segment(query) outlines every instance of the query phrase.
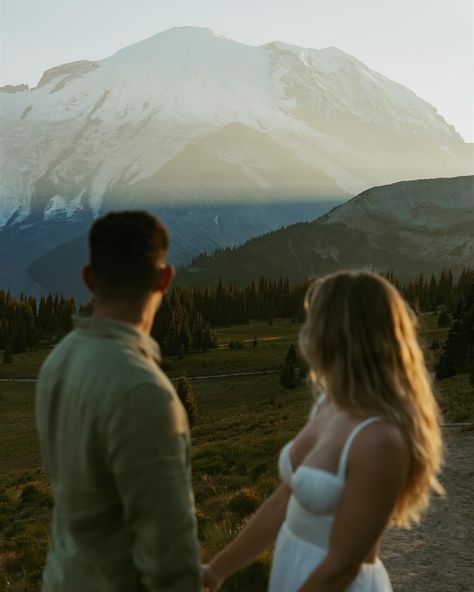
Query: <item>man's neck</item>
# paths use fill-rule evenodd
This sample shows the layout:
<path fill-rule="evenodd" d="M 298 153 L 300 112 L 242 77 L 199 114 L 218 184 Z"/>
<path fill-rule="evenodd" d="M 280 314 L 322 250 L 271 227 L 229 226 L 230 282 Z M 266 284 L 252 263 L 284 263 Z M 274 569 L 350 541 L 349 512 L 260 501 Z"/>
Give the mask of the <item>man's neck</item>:
<path fill-rule="evenodd" d="M 98 301 L 94 303 L 94 311 L 93 316 L 97 318 L 104 317 L 117 321 L 130 324 L 139 330 L 147 334 L 150 334 L 157 309 L 157 304 L 154 298 L 151 298 L 139 303 L 119 302 L 110 303 Z"/>

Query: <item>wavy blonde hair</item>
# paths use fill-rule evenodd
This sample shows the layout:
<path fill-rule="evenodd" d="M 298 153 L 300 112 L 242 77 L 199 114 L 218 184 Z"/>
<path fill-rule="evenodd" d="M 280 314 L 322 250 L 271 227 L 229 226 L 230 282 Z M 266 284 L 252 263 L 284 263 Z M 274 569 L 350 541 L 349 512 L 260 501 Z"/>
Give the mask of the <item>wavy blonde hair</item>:
<path fill-rule="evenodd" d="M 419 521 L 424 510 L 428 507 L 431 492 L 445 493 L 437 478 L 442 464 L 443 448 L 440 424 L 440 414 L 417 334 L 417 319 L 394 286 L 378 275 L 366 271 L 348 272 L 344 271 L 327 276 L 312 283 L 308 290 L 305 301 L 307 317 L 300 333 L 300 348 L 309 365 L 317 388 L 325 390 L 337 406 L 361 416 L 378 416 L 399 427 L 408 442 L 411 458 L 409 475 L 394 509 L 393 523 L 406 528 Z"/>

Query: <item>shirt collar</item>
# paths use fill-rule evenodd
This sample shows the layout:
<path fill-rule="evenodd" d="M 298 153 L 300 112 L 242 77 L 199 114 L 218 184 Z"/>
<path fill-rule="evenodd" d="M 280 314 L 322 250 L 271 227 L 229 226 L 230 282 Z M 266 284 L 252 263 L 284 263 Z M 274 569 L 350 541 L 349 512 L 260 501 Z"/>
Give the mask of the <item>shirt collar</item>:
<path fill-rule="evenodd" d="M 160 348 L 157 342 L 150 336 L 129 323 L 117 321 L 108 317 L 90 317 L 76 316 L 73 318 L 75 329 L 85 334 L 101 337 L 105 337 L 119 340 L 130 345 L 134 345 L 144 353 L 161 363 L 161 355 Z"/>

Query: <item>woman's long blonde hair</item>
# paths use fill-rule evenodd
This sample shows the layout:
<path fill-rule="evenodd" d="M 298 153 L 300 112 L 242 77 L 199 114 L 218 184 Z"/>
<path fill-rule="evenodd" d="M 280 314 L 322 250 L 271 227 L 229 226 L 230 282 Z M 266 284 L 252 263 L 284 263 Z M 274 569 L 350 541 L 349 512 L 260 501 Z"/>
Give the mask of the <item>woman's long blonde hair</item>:
<path fill-rule="evenodd" d="M 402 527 L 408 527 L 419 520 L 423 511 L 428 507 L 431 491 L 445 492 L 437 479 L 442 463 L 443 449 L 440 425 L 440 414 L 416 331 L 417 323 L 416 317 L 394 286 L 374 273 L 360 271 L 336 273 L 315 281 L 308 290 L 305 303 L 307 316 L 300 334 L 300 348 L 310 367 L 318 388 L 325 390 L 337 406 L 361 416 L 378 416 L 398 426 L 407 439 L 411 455 L 409 475 L 395 507 L 393 522 Z"/>

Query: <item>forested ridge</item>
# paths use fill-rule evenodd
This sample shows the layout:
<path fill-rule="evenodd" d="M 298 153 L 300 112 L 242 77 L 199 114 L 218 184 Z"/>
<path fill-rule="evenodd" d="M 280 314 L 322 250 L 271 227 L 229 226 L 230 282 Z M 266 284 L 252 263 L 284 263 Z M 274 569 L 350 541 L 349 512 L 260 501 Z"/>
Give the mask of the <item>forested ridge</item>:
<path fill-rule="evenodd" d="M 237 324 L 246 324 L 253 320 L 263 320 L 271 323 L 276 318 L 286 318 L 296 323 L 304 319 L 304 296 L 310 282 L 292 283 L 287 279 L 272 280 L 263 277 L 243 288 L 219 281 L 216 287 L 194 288 L 175 286 L 164 299 L 162 307 L 155 320 L 152 334 L 160 342 L 164 355 L 182 355 L 195 351 L 205 351 L 218 345 L 213 328 Z M 430 276 L 420 275 L 414 282 L 400 283 L 391 271 L 384 276 L 395 285 L 416 312 L 438 311 L 439 326 L 452 327 L 439 363 L 438 374 L 440 378 L 468 370 L 474 355 L 474 270 L 466 269 L 456 278 L 450 269 L 444 270 L 439 274 Z M 74 300 L 51 294 L 39 299 L 25 295 L 15 296 L 5 291 L 0 291 L 0 348 L 7 360 L 11 355 L 56 342 L 72 328 L 72 315 L 90 312 L 90 304 L 78 310 Z"/>

